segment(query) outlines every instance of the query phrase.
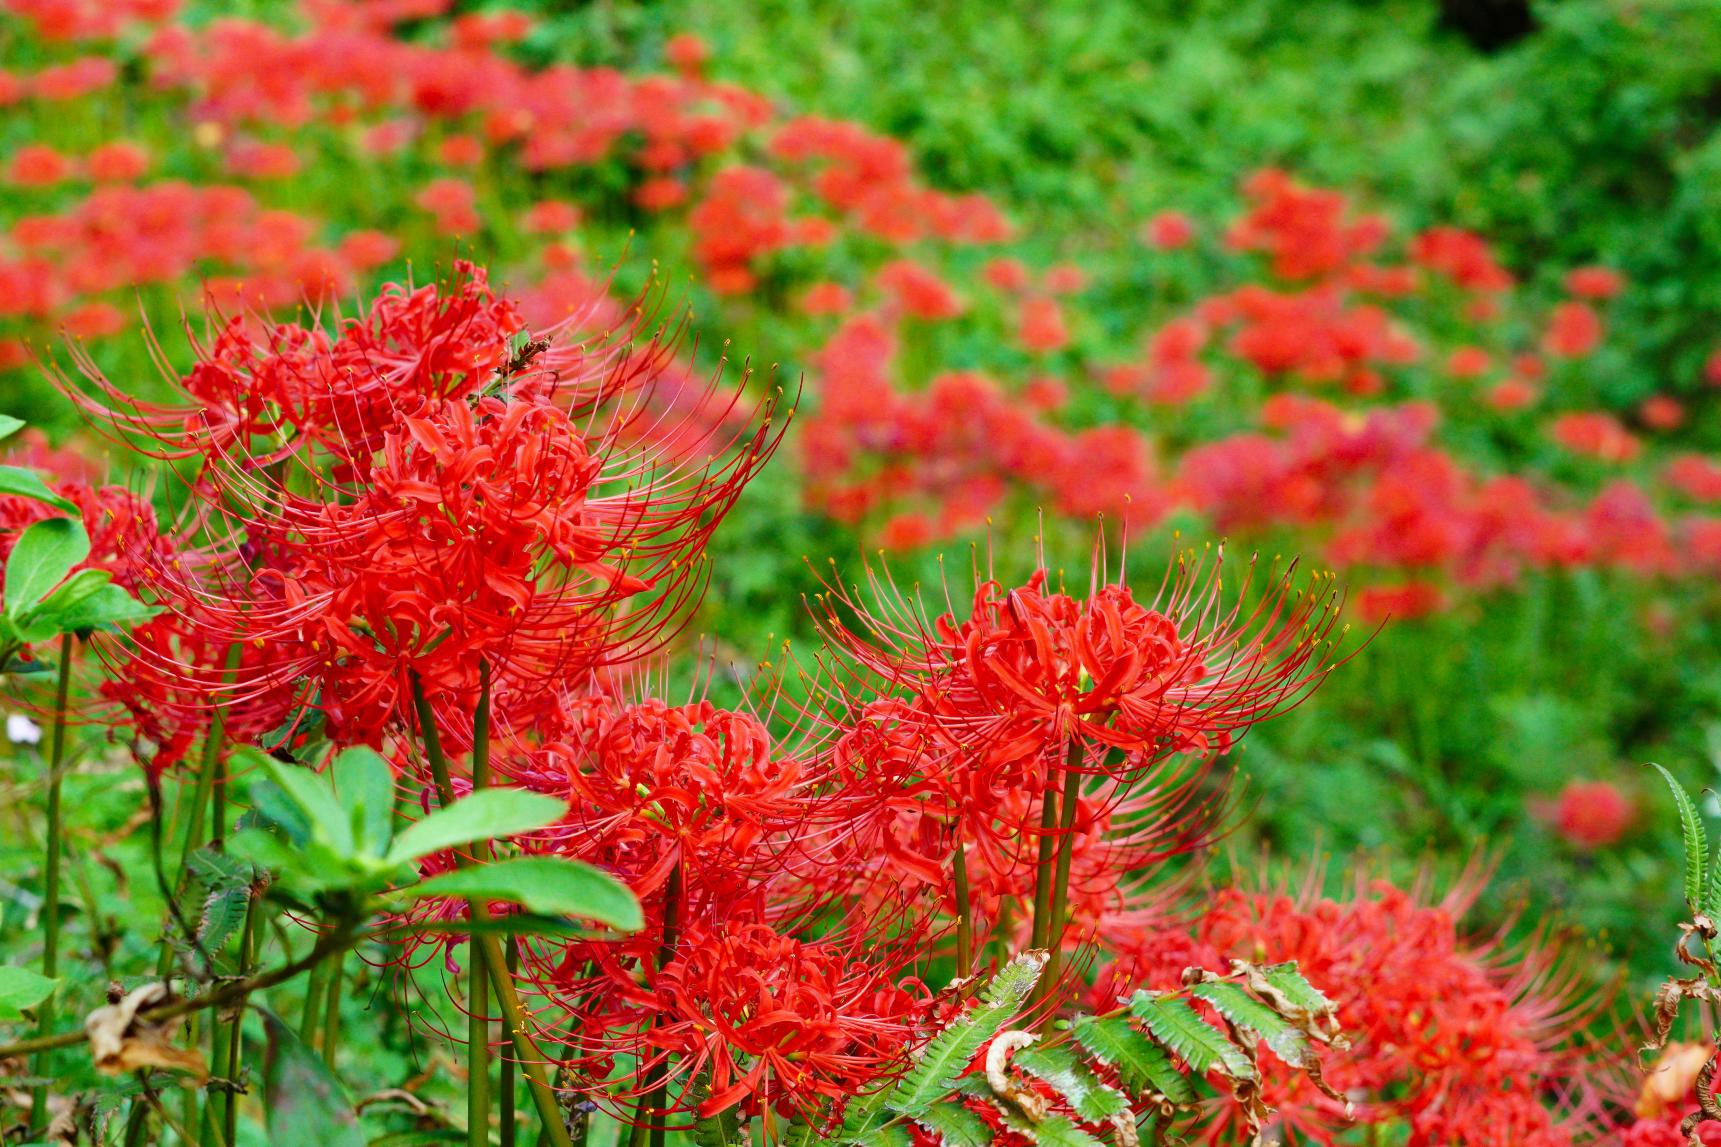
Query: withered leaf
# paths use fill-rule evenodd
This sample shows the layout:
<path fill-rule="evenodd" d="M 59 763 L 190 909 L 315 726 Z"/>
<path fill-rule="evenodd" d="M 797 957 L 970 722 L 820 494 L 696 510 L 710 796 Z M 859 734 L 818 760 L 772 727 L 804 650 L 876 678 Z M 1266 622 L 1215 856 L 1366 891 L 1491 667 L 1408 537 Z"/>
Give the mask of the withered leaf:
<path fill-rule="evenodd" d="M 120 1074 L 153 1068 L 185 1072 L 200 1084 L 208 1079 L 208 1067 L 198 1049 L 175 1046 L 170 1039 L 181 1023 L 180 1017 L 156 1023 L 143 1018 L 140 1013 L 171 1001 L 171 993 L 165 984 L 154 982 L 134 990 L 115 1003 L 93 1010 L 85 1019 L 85 1029 L 96 1068 L 105 1074 Z"/>

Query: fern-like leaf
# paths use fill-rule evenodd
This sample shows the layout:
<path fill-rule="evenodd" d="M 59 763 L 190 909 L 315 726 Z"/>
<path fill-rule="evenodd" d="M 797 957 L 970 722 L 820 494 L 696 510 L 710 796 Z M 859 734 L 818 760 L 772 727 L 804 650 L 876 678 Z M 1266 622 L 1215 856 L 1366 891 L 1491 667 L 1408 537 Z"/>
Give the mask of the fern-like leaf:
<path fill-rule="evenodd" d="M 1259 1076 L 1248 1055 L 1234 1045 L 1226 1035 L 1202 1019 L 1185 1000 L 1138 990 L 1131 999 L 1131 1012 L 1142 1022 L 1150 1036 L 1184 1061 L 1197 1075 L 1218 1070 L 1235 1080 L 1254 1081 Z"/>
<path fill-rule="evenodd" d="M 1013 1109 L 1001 1108 L 1006 1126 L 1013 1131 L 1044 1147 L 1102 1147 L 1099 1141 L 1078 1126 L 1066 1116 L 1053 1114 L 1036 1123 L 1030 1121 Z"/>
<path fill-rule="evenodd" d="M 1679 815 L 1686 858 L 1684 891 L 1688 909 L 1695 915 L 1703 908 L 1703 894 L 1706 888 L 1705 871 L 1707 856 L 1707 846 L 1705 830 L 1696 806 L 1686 789 L 1661 765 L 1651 762 L 1650 766 L 1659 772 L 1672 792 Z"/>
<path fill-rule="evenodd" d="M 1236 983 L 1216 981 L 1197 984 L 1190 994 L 1207 1002 L 1222 1016 L 1236 1026 L 1260 1038 L 1281 1061 L 1294 1068 L 1304 1069 L 1311 1060 L 1312 1054 L 1307 1037 L 1302 1031 L 1265 1004 L 1250 995 Z"/>
<path fill-rule="evenodd" d="M 747 1141 L 741 1130 L 737 1110 L 732 1107 L 714 1115 L 698 1117 L 694 1122 L 692 1136 L 698 1147 L 738 1147 Z"/>
<path fill-rule="evenodd" d="M 1046 963 L 1046 953 L 1033 952 L 1015 957 L 992 979 L 975 1007 L 963 1014 L 926 1044 L 917 1063 L 884 1097 L 883 1107 L 914 1118 L 951 1091 L 957 1078 L 967 1069 L 982 1046 L 999 1033 L 1007 1022 L 1016 1016 Z"/>
<path fill-rule="evenodd" d="M 1198 1101 L 1199 1095 L 1192 1083 L 1173 1063 L 1165 1050 L 1145 1037 L 1120 1015 L 1101 1018 L 1080 1015 L 1073 1023 L 1072 1032 L 1078 1043 L 1100 1062 L 1116 1070 L 1125 1087 L 1134 1095 L 1162 1097 L 1177 1105 L 1186 1106 Z"/>
<path fill-rule="evenodd" d="M 1713 922 L 1721 922 L 1721 842 L 1718 842 L 1715 855 L 1709 866 L 1701 912 Z"/>
<path fill-rule="evenodd" d="M 943 1101 L 933 1104 L 916 1117 L 916 1121 L 935 1135 L 945 1147 L 989 1147 L 993 1140 L 992 1131 L 977 1113 L 957 1102 Z"/>
<path fill-rule="evenodd" d="M 1128 1108 L 1128 1100 L 1122 1093 L 1106 1084 L 1066 1046 L 1031 1046 L 1016 1053 L 1011 1061 L 1015 1066 L 1046 1083 L 1061 1095 L 1080 1118 L 1089 1123 L 1103 1123 Z"/>

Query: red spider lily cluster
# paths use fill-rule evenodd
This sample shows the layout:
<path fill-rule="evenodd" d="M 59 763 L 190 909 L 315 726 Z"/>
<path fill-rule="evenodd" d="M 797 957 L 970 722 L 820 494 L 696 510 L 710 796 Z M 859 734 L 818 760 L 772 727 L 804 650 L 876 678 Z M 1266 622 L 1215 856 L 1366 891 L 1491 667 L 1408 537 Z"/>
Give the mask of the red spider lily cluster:
<path fill-rule="evenodd" d="M 124 331 L 138 285 L 192 286 L 229 309 L 346 296 L 404 251 L 523 233 L 549 238 L 516 277 L 522 316 L 541 327 L 578 313 L 605 330 L 623 309 L 579 249 L 592 173 L 686 250 L 700 281 L 719 296 L 795 297 L 809 319 L 791 353 L 813 364 L 811 412 L 797 443 L 808 505 L 900 549 L 933 543 L 1023 506 L 1147 525 L 1192 509 L 1223 530 L 1284 531 L 1364 588 L 1352 598 L 1363 617 L 1423 613 L 1535 571 L 1584 567 L 1705 578 L 1721 565 L 1709 456 L 1658 449 L 1681 432 L 1698 378 L 1600 410 L 1593 375 L 1616 306 L 1634 287 L 1606 266 L 1573 268 L 1553 301 L 1524 290 L 1481 236 L 1445 225 L 1408 234 L 1341 195 L 1269 169 L 1244 180 L 1240 213 L 1223 226 L 1167 210 L 1142 225 L 1141 274 L 1203 283 L 1202 295 L 1175 313 L 1145 316 L 1133 353 L 1099 331 L 1084 303 L 1117 286 L 1081 265 L 1033 266 L 1012 252 L 1013 229 L 994 203 L 927 187 L 903 144 L 848 122 L 786 112 L 761 95 L 714 78 L 721 65 L 695 37 L 673 38 L 662 74 L 517 62 L 534 21 L 506 9 L 449 16 L 450 2 L 301 4 L 293 31 L 239 18 L 179 24 L 172 3 L 7 2 L 59 63 L 0 75 L 0 101 L 46 123 L 60 102 L 112 98 L 115 38 L 138 44 L 149 91 L 196 145 L 184 180 L 150 180 L 165 141 L 121 140 L 79 153 L 30 142 L 3 159 L 21 202 L 0 252 L 0 319 L 20 335 L 50 323 L 92 340 Z M 375 166 L 403 190 L 337 219 L 304 215 L 290 189 L 309 171 L 331 163 Z M 489 177 L 498 165 L 534 172 L 549 194 L 516 203 Z M 1487 466 L 1460 450 L 1483 430 L 1506 445 Z M 948 257 L 953 248 L 979 245 L 996 256 L 983 263 Z M 0 366 L 23 362 L 22 343 L 0 337 Z M 941 348 L 979 343 L 995 349 L 982 363 Z"/>
<path fill-rule="evenodd" d="M 1592 1141 L 1614 1122 L 1595 1086 L 1597 1062 L 1620 1054 L 1585 1045 L 1582 1031 L 1598 1005 L 1555 942 L 1516 948 L 1465 936 L 1459 923 L 1479 885 L 1472 875 L 1438 901 L 1420 887 L 1403 891 L 1383 881 L 1360 880 L 1344 899 L 1324 898 L 1315 887 L 1296 892 L 1245 887 L 1220 890 L 1196 916 L 1191 930 L 1144 929 L 1128 921 L 1106 932 L 1115 962 L 1101 970 L 1092 989 L 1093 1005 L 1102 1009 L 1140 983 L 1171 989 L 1186 966 L 1223 967 L 1228 960 L 1293 961 L 1325 985 L 1353 1046 L 1326 1071 L 1326 1082 L 1354 1105 L 1353 1118 L 1309 1080 L 1286 1070 L 1268 1073 L 1263 1089 L 1276 1109 L 1283 1143 L 1332 1145 L 1349 1141 L 1359 1125 L 1418 1147 L 1555 1147 Z M 1222 1118 L 1208 1125 L 1203 1142 L 1236 1143 L 1236 1129 Z"/>
<path fill-rule="evenodd" d="M 1297 700 L 1332 668 L 1338 599 L 1324 577 L 1301 586 L 1288 572 L 1224 587 L 1222 561 L 1185 557 L 1146 600 L 1097 553 L 1085 595 L 1063 589 L 1044 566 L 1013 588 L 990 573 L 934 611 L 875 574 L 866 595 L 833 579 L 815 609 L 829 643 L 782 700 L 725 708 L 699 697 L 673 703 L 651 687 L 655 654 L 676 637 L 703 585 L 705 540 L 782 438 L 770 405 L 743 416 L 715 383 L 698 402 L 671 366 L 673 347 L 637 327 L 568 342 L 530 328 L 480 269 L 462 263 L 444 282 L 389 288 L 351 315 L 302 324 L 214 318 L 172 400 L 141 400 L 95 370 L 63 383 L 98 429 L 165 464 L 162 495 L 179 508 L 165 530 L 138 493 L 67 483 L 95 538 L 92 557 L 161 611 L 128 637 L 99 639 L 109 696 L 155 789 L 195 744 L 252 743 L 314 766 L 323 744 L 380 748 L 412 804 L 431 807 L 446 750 L 457 794 L 475 782 L 465 765 L 483 755 L 489 782 L 557 796 L 568 810 L 555 826 L 509 842 L 512 850 L 584 860 L 625 881 L 646 909 L 641 932 L 525 942 L 519 979 L 538 1044 L 568 1087 L 640 1120 L 736 1110 L 824 1119 L 904 1066 L 952 1005 L 924 980 L 951 953 L 965 978 L 1032 943 L 1072 957 L 1040 995 L 1041 1016 L 1063 1007 L 1105 928 L 1158 918 L 1166 906 L 1165 862 L 1211 839 L 1228 804 L 1220 760 L 1249 727 Z M 400 962 L 453 953 L 466 900 L 426 900 L 406 918 Z M 457 863 L 446 851 L 423 862 L 427 875 Z"/>

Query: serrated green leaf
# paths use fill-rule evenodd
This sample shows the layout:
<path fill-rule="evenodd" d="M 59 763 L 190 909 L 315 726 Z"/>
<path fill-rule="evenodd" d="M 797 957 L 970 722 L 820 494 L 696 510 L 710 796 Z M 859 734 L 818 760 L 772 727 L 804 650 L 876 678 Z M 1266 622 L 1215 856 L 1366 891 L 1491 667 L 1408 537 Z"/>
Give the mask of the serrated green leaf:
<path fill-rule="evenodd" d="M 4 578 L 5 614 L 15 620 L 24 619 L 91 552 L 88 536 L 81 522 L 70 518 L 53 518 L 33 523 L 19 536 L 6 563 Z"/>
<path fill-rule="evenodd" d="M 204 950 L 212 953 L 220 951 L 243 922 L 250 902 L 250 893 L 248 887 L 223 887 L 212 889 L 206 896 L 196 932 L 197 938 Z"/>
<path fill-rule="evenodd" d="M 1245 1053 L 1234 1045 L 1225 1034 L 1202 1019 L 1185 1000 L 1138 990 L 1131 999 L 1130 1010 L 1147 1030 L 1147 1034 L 1180 1058 L 1198 1075 L 1218 1069 L 1235 1080 L 1254 1080 L 1257 1076 L 1256 1069 Z"/>
<path fill-rule="evenodd" d="M 937 1137 L 944 1147 L 988 1147 L 993 1141 L 992 1131 L 978 1115 L 960 1103 L 944 1100 L 933 1104 L 916 1117 L 916 1121 Z"/>
<path fill-rule="evenodd" d="M 912 1136 L 908 1128 L 900 1124 L 891 1123 L 870 1128 L 853 1140 L 862 1147 L 911 1147 Z"/>
<path fill-rule="evenodd" d="M 629 889 L 613 877 L 586 863 L 555 856 L 519 856 L 446 872 L 401 890 L 400 894 L 417 898 L 437 896 L 502 900 L 520 905 L 535 913 L 593 920 L 627 931 L 636 931 L 644 926 L 639 901 Z"/>
<path fill-rule="evenodd" d="M 388 864 L 401 864 L 435 852 L 481 840 L 505 837 L 544 828 L 561 818 L 568 809 L 564 801 L 545 795 L 511 788 L 492 788 L 477 791 L 410 825 L 399 833 L 387 855 Z"/>
<path fill-rule="evenodd" d="M 0 465 L 0 495 L 18 496 L 49 505 L 65 512 L 75 514 L 79 512 L 77 505 L 49 489 L 38 474 L 30 470 L 8 465 Z"/>
<path fill-rule="evenodd" d="M 1037 1123 L 1030 1122 L 1019 1112 L 1007 1106 L 1000 1105 L 1005 1124 L 1011 1130 L 1044 1147 L 1101 1147 L 1100 1143 L 1066 1116 L 1055 1114 L 1048 1116 Z"/>
<path fill-rule="evenodd" d="M 1716 853 L 1709 866 L 1702 909 L 1704 915 L 1715 921 L 1721 922 L 1721 842 L 1717 843 Z"/>
<path fill-rule="evenodd" d="M 1256 969 L 1269 985 L 1282 994 L 1289 1003 L 1312 1016 L 1333 1016 L 1336 1012 L 1336 1006 L 1333 1001 L 1313 985 L 1304 977 L 1295 961 L 1262 966 Z"/>
<path fill-rule="evenodd" d="M 883 1103 L 890 1110 L 914 1117 L 950 1092 L 957 1077 L 967 1069 L 981 1048 L 1017 1015 L 1047 961 L 1043 952 L 1016 956 L 989 983 L 976 1006 L 954 1020 L 926 1044 L 916 1065 L 886 1094 Z"/>
<path fill-rule="evenodd" d="M 742 1147 L 747 1141 L 742 1132 L 735 1107 L 731 1107 L 712 1115 L 696 1117 L 692 1134 L 696 1147 Z"/>
<path fill-rule="evenodd" d="M 1066 1046 L 1043 1046 L 1036 1045 L 1019 1050 L 1011 1059 L 1012 1064 L 1049 1085 L 1063 1097 L 1080 1118 L 1089 1123 L 1102 1123 L 1128 1108 L 1128 1102 L 1125 1094 L 1106 1084 Z"/>
<path fill-rule="evenodd" d="M 22 967 L 6 966 L 0 968 L 0 1021 L 15 1022 L 24 1019 L 23 1010 L 35 1007 L 50 996 L 54 991 L 59 981 Z"/>
<path fill-rule="evenodd" d="M 1696 806 L 1689 794 L 1667 769 L 1652 761 L 1648 766 L 1660 772 L 1674 797 L 1680 820 L 1682 837 L 1686 858 L 1684 890 L 1688 910 L 1694 914 L 1701 910 L 1706 883 L 1705 868 L 1707 857 L 1706 833 Z"/>
<path fill-rule="evenodd" d="M 1207 982 L 1192 987 L 1190 995 L 1210 1003 L 1217 1012 L 1235 1025 L 1259 1037 L 1281 1061 L 1294 1068 L 1304 1069 L 1310 1060 L 1311 1052 L 1306 1034 L 1265 1004 L 1251 996 L 1239 985 L 1229 982 Z"/>
<path fill-rule="evenodd" d="M 1142 1096 L 1152 1093 L 1182 1107 L 1199 1101 L 1199 1095 L 1190 1079 L 1178 1069 L 1164 1049 L 1151 1041 L 1121 1016 L 1104 1017 L 1078 1016 L 1071 1027 L 1078 1043 L 1098 1060 L 1117 1071 L 1122 1082 L 1135 1095 Z"/>

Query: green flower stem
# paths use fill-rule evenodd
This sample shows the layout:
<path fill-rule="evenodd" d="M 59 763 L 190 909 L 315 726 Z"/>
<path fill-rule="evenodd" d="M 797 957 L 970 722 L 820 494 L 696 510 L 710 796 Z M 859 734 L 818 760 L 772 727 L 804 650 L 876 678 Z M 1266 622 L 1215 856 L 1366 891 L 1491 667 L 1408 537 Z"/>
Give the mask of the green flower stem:
<path fill-rule="evenodd" d="M 1081 741 L 1077 740 L 1073 745 L 1065 773 L 1059 824 L 1055 872 L 1047 938 L 1050 954 L 1046 969 L 1039 982 L 1044 988 L 1042 995 L 1051 992 L 1056 986 L 1061 967 L 1074 839 L 1074 826 L 1078 811 L 1082 774 L 1079 770 Z"/>
<path fill-rule="evenodd" d="M 311 967 L 299 1027 L 300 1040 L 308 1047 L 313 1046 L 318 1030 L 321 1013 L 320 1004 L 324 997 L 329 967 L 327 961 L 319 961 Z"/>
<path fill-rule="evenodd" d="M 42 975 L 55 979 L 58 974 L 59 933 L 59 890 L 63 832 L 61 795 L 73 637 L 69 633 L 61 638 L 54 719 L 47 773 L 47 828 L 45 844 L 43 918 L 44 933 L 42 963 Z M 47 1127 L 47 1085 L 39 1085 L 31 1090 L 30 1130 L 35 1134 Z M 39 1005 L 37 1035 L 44 1038 L 55 1024 L 59 991 L 58 987 Z M 39 1077 L 49 1078 L 48 1051 L 44 1050 L 35 1059 L 31 1072 Z"/>
<path fill-rule="evenodd" d="M 971 973 L 973 964 L 973 950 L 971 894 L 961 822 L 959 817 L 954 825 L 953 875 L 957 921 L 957 975 L 964 978 Z"/>
<path fill-rule="evenodd" d="M 500 1057 L 499 1103 L 501 1147 L 516 1147 L 517 1138 L 516 1083 L 515 1063 L 511 1056 L 505 1055 Z M 519 965 L 519 944 L 517 936 L 509 935 L 505 947 L 506 964 L 511 977 L 517 973 Z"/>
<path fill-rule="evenodd" d="M 335 1070 L 340 1030 L 340 1007 L 344 975 L 345 951 L 333 956 L 331 972 L 327 987 L 323 1034 L 322 1056 L 326 1065 L 331 1071 Z"/>
<path fill-rule="evenodd" d="M 504 954 L 496 936 L 487 934 L 479 936 L 479 946 L 518 1060 L 526 1077 L 550 1147 L 572 1147 L 560 1109 L 544 1068 L 540 1052 L 532 1041 L 513 980 L 508 971 Z M 413 675 L 412 688 L 422 743 L 443 806 L 454 803 L 454 794 L 446 758 L 442 751 L 432 712 L 419 679 Z M 474 919 L 481 922 L 489 919 L 488 909 L 485 905 Z"/>
<path fill-rule="evenodd" d="M 485 970 L 476 943 L 469 942 L 467 1007 L 468 1011 L 467 1082 L 469 1147 L 488 1147 L 490 1097 L 489 1092 L 489 1005 Z M 472 765 L 472 783 L 475 791 L 489 786 L 490 690 L 488 665 L 480 664 L 481 691 L 474 717 L 474 739 Z M 491 858 L 490 844 L 482 841 L 475 844 L 474 852 L 481 864 Z M 481 897 L 469 900 L 469 911 L 474 919 L 484 905 Z"/>

